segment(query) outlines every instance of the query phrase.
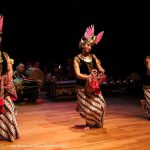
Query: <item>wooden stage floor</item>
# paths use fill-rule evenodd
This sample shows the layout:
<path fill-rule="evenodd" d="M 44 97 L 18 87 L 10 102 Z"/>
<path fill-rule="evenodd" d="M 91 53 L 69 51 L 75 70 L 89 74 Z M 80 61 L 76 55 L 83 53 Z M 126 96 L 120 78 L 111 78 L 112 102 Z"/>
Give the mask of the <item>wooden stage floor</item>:
<path fill-rule="evenodd" d="M 84 121 L 75 110 L 76 100 L 52 102 L 41 97 L 37 100 L 37 104 L 27 104 L 17 105 L 18 114 L 17 118 L 21 134 L 21 138 L 16 140 L 13 142 L 0 141 L 0 150 L 64 150 L 149 150 L 150 140 L 150 121 L 147 119 L 145 111 L 140 107 L 139 99 L 133 96 L 129 96 L 127 97 L 123 96 L 117 97 L 107 97 L 105 98 L 107 105 L 107 110 L 105 118 L 104 126 L 103 128 L 86 130 L 84 128 Z"/>

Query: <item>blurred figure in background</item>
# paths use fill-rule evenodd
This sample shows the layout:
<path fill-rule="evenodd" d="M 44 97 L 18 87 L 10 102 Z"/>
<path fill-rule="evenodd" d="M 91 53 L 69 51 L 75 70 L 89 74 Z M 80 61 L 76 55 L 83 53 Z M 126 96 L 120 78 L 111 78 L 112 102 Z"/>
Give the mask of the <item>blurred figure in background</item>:
<path fill-rule="evenodd" d="M 28 71 L 29 79 L 33 79 L 34 80 L 38 83 L 39 87 L 40 88 L 41 88 L 45 79 L 45 76 L 43 72 L 40 68 L 40 63 L 41 62 L 37 61 L 34 63 L 33 64 L 29 69 L 28 67 Z"/>
<path fill-rule="evenodd" d="M 14 79 L 21 78 L 27 78 L 28 76 L 25 69 L 25 65 L 23 63 L 19 63 L 21 64 L 17 65 L 16 70 L 14 72 L 13 77 Z"/>

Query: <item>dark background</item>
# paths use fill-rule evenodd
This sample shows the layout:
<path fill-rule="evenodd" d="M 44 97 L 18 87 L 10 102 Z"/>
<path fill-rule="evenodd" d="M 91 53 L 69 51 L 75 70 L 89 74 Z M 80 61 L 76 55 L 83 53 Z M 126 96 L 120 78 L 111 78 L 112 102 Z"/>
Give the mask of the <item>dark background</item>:
<path fill-rule="evenodd" d="M 150 12 L 148 1 L 132 1 L 122 0 L 112 1 L 105 0 L 101 1 L 95 0 L 90 1 L 72 0 L 70 1 L 54 1 L 52 4 L 51 1 L 43 2 L 45 1 L 33 2 L 21 1 L 16 3 L 12 2 L 4 5 L 1 4 L 1 12 L 4 16 L 3 40 L 2 45 L 3 50 L 7 51 L 11 57 L 15 59 L 15 64 L 28 60 L 39 60 L 43 66 L 53 60 L 62 64 L 66 62 L 67 58 L 71 58 L 82 51 L 78 49 L 78 44 L 82 35 L 84 34 L 85 30 L 89 25 L 94 24 L 95 26 L 95 34 L 97 34 L 104 29 L 104 35 L 102 41 L 97 46 L 93 47 L 93 51 L 101 60 L 103 66 L 108 74 L 117 75 L 127 75 L 132 72 L 137 72 L 142 73 L 144 65 L 144 57 L 149 54 L 150 50 L 149 40 L 150 30 L 149 16 Z"/>

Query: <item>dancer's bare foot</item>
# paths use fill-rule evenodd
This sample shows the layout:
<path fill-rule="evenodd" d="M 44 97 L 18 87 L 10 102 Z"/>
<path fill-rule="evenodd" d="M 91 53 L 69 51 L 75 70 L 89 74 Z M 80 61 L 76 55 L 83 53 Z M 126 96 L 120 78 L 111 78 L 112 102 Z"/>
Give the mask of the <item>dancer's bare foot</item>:
<path fill-rule="evenodd" d="M 84 127 L 84 130 L 89 130 L 90 128 L 91 127 L 88 126 Z"/>

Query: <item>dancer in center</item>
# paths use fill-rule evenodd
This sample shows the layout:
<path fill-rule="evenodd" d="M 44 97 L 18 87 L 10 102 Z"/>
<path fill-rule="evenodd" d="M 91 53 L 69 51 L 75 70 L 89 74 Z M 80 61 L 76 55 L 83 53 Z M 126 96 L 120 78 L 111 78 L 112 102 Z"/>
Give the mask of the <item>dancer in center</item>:
<path fill-rule="evenodd" d="M 102 38 L 104 31 L 101 31 L 96 37 L 94 34 L 94 25 L 90 25 L 86 30 L 83 37 L 81 39 L 79 43 L 79 48 L 81 48 L 82 52 L 76 56 L 74 58 L 74 68 L 76 76 L 77 82 L 77 97 L 78 101 L 77 104 L 76 109 L 79 113 L 81 117 L 85 120 L 86 124 L 86 125 L 85 129 L 96 128 L 102 127 L 103 125 L 106 107 L 106 104 L 102 94 L 100 90 L 100 85 L 106 80 L 105 71 L 101 65 L 100 61 L 96 56 L 96 55 L 91 53 L 92 47 L 94 45 L 99 43 Z"/>

